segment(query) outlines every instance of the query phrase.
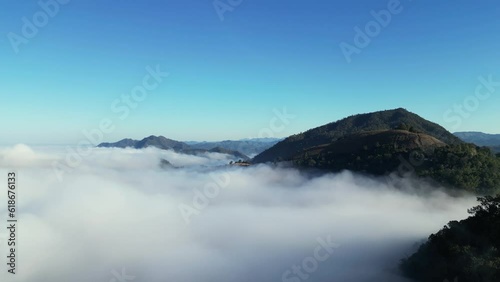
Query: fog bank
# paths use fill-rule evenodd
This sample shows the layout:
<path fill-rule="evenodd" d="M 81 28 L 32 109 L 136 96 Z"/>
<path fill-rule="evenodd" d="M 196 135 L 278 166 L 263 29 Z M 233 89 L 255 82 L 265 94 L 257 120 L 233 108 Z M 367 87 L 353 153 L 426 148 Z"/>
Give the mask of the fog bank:
<path fill-rule="evenodd" d="M 18 242 L 18 273 L 14 280 L 3 265 L 0 281 L 39 281 L 43 282 L 84 281 L 177 281 L 181 282 L 286 281 L 406 281 L 397 274 L 397 264 L 400 258 L 409 254 L 413 245 L 444 226 L 449 221 L 467 217 L 467 209 L 475 205 L 475 198 L 468 196 L 453 198 L 438 190 L 422 192 L 422 184 L 409 180 L 393 180 L 369 178 L 348 172 L 311 177 L 294 170 L 261 165 L 245 168 L 224 166 L 232 159 L 223 154 L 186 155 L 149 148 L 144 150 L 95 148 L 78 164 L 60 178 L 54 170 L 54 163 L 63 162 L 68 153 L 64 148 L 33 148 L 23 145 L 0 149 L 0 182 L 7 183 L 7 172 L 14 169 L 18 175 L 19 219 Z M 3 227 L 0 232 L 0 256 L 7 257 L 6 231 Z M 160 159 L 165 159 L 178 168 L 160 169 Z M 0 191 L 0 207 L 4 207 L 7 200 L 5 191 Z M 7 222 L 6 208 L 0 210 L 2 222 Z"/>

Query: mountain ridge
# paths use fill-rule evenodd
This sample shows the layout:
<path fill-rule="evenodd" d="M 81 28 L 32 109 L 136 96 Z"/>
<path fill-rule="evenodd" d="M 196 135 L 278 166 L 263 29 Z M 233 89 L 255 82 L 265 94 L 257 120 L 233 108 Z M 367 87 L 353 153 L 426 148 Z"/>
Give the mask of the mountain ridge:
<path fill-rule="evenodd" d="M 456 132 L 453 134 L 465 142 L 469 143 L 473 143 L 479 146 L 486 146 L 492 148 L 495 152 L 500 153 L 500 134 L 491 134 L 475 131 L 470 131 L 466 132 Z"/>
<path fill-rule="evenodd" d="M 106 148 L 128 148 L 141 149 L 151 147 L 155 147 L 164 150 L 172 150 L 181 153 L 194 155 L 204 153 L 218 153 L 227 154 L 232 156 L 246 161 L 250 159 L 248 156 L 238 151 L 228 149 L 220 147 L 216 147 L 209 149 L 202 149 L 194 148 L 186 143 L 167 138 L 163 136 L 158 136 L 152 135 L 147 137 L 140 140 L 136 140 L 128 138 L 123 139 L 113 143 L 105 142 L 98 145 L 97 147 Z"/>
<path fill-rule="evenodd" d="M 252 161 L 259 163 L 289 160 L 293 156 L 307 148 L 331 143 L 344 136 L 364 131 L 383 130 L 388 130 L 395 129 L 403 124 L 407 125 L 415 131 L 425 133 L 438 139 L 448 144 L 459 144 L 463 142 L 438 124 L 428 121 L 415 114 L 410 112 L 403 108 L 397 108 L 397 109 L 373 112 L 369 113 L 353 115 L 309 130 L 305 132 L 293 135 L 278 143 L 274 146 L 256 156 Z"/>
<path fill-rule="evenodd" d="M 277 143 L 283 139 L 276 138 L 250 138 L 252 139 L 231 140 L 215 141 L 189 142 L 185 142 L 192 147 L 190 148 L 198 149 L 202 149 L 209 150 L 214 148 L 219 147 L 230 150 L 238 151 L 248 156 L 254 156 L 260 153 L 273 146 Z"/>
<path fill-rule="evenodd" d="M 495 156 L 489 148 L 465 143 L 442 127 L 402 108 L 389 110 L 351 116 L 289 137 L 254 158 L 254 162 L 285 162 L 300 168 L 319 169 L 329 173 L 348 170 L 374 175 L 391 175 L 395 173 L 403 176 L 409 173 L 417 177 L 429 180 L 442 186 L 482 194 L 500 190 L 500 155 Z M 402 171 L 401 166 L 407 162 L 406 170 Z M 409 164 L 409 160 L 414 162 Z"/>

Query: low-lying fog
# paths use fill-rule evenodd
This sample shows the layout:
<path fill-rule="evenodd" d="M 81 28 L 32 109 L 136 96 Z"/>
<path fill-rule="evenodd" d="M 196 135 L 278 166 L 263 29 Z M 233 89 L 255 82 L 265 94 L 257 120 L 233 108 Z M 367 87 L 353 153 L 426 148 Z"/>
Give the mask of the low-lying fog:
<path fill-rule="evenodd" d="M 62 166 L 68 156 L 63 148 L 34 148 L 18 145 L 0 150 L 0 206 L 6 207 L 7 171 L 15 169 L 18 175 L 18 197 L 19 205 L 17 272 L 14 281 L 4 262 L 0 274 L 0 281 L 57 282 L 121 282 L 125 281 L 226 282 L 257 281 L 261 282 L 340 281 L 406 281 L 397 275 L 397 265 L 400 258 L 410 254 L 416 244 L 441 228 L 449 221 L 467 217 L 467 209 L 475 205 L 475 198 L 471 196 L 453 198 L 440 191 L 429 192 L 420 184 L 410 180 L 373 179 L 348 172 L 318 176 L 308 176 L 293 169 L 278 168 L 262 165 L 245 168 L 224 166 L 231 160 L 227 155 L 213 154 L 194 156 L 149 148 L 145 150 L 93 148 L 83 159 L 71 160 L 75 167 L 70 170 Z M 0 253 L 4 260 L 7 255 L 6 228 L 0 228 Z M 175 168 L 162 169 L 159 165 L 161 159 L 167 159 Z M 7 213 L 4 207 L 0 211 L 1 226 L 6 225 Z"/>

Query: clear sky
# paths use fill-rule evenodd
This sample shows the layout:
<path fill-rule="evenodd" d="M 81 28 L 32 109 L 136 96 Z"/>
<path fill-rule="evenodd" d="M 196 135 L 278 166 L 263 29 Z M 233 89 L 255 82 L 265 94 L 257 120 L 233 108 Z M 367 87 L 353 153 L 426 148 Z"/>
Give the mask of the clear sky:
<path fill-rule="evenodd" d="M 68 3 L 53 5 L 55 0 L 40 0 L 48 4 L 45 9 L 34 1 L 3 1 L 0 5 L 0 88 L 1 102 L 0 143 L 72 143 L 82 139 L 82 131 L 96 129 L 104 117 L 112 121 L 114 129 L 102 135 L 104 140 L 113 141 L 127 137 L 140 138 L 153 134 L 180 140 L 212 140 L 256 137 L 276 119 L 273 109 L 284 109 L 296 116 L 285 126 L 272 127 L 274 136 L 280 137 L 300 132 L 352 114 L 403 107 L 454 131 L 474 130 L 500 134 L 500 83 L 490 85 L 491 95 L 486 95 L 488 87 L 481 88 L 481 100 L 474 95 L 481 76 L 500 82 L 500 3 L 496 0 L 475 1 L 465 0 L 403 0 L 398 4 L 396 0 L 316 1 L 222 0 L 216 3 L 217 11 L 212 0 L 172 0 L 154 1 L 122 0 L 73 0 Z M 170 73 L 123 119 L 124 112 L 111 109 L 114 101 L 143 85 L 147 65 L 155 69 Z M 375 19 L 371 11 L 388 10 L 391 18 L 380 16 L 382 24 L 372 25 L 369 45 L 356 38 L 355 26 L 363 30 Z M 342 42 L 357 49 L 347 60 L 340 46 Z M 460 114 L 454 105 L 467 105 Z"/>

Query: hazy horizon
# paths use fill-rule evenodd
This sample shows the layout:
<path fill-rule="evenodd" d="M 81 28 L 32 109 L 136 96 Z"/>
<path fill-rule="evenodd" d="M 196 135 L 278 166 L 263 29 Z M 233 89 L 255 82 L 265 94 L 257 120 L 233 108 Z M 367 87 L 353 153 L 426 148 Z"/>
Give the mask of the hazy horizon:
<path fill-rule="evenodd" d="M 313 127 L 305 129 L 303 131 L 291 133 L 288 135 L 278 134 L 269 127 L 265 127 L 259 130 L 260 135 L 249 135 L 245 137 L 233 139 L 224 139 L 215 137 L 211 139 L 209 138 L 193 140 L 193 139 L 186 140 L 178 139 L 167 134 L 147 134 L 143 136 L 135 134 L 127 135 L 113 139 L 104 139 L 109 137 L 104 132 L 102 140 L 97 143 L 111 143 L 126 139 L 141 140 L 150 136 L 162 136 L 174 140 L 182 142 L 209 142 L 232 141 L 244 141 L 250 139 L 284 139 L 290 136 L 302 133 L 308 130 L 324 125 L 324 124 L 320 124 Z M 79 142 L 83 140 L 88 140 L 86 133 L 82 132 L 72 141 L 68 141 L 64 143 L 59 140 L 55 140 L 52 142 L 38 143 L 30 141 L 26 142 L 19 141 L 10 143 L 6 143 L 4 140 L 0 140 L 0 146 L 6 146 L 20 144 L 24 144 L 32 146 L 75 146 Z M 466 132 L 477 132 L 495 135 L 500 134 L 500 132 L 488 132 L 476 130 L 467 130 L 463 131 L 450 131 L 451 133 Z M 97 128 L 88 130 L 84 129 L 88 134 L 94 130 L 100 130 Z M 330 122 L 338 121 L 337 119 Z M 325 124 L 331 123 L 329 122 Z"/>

